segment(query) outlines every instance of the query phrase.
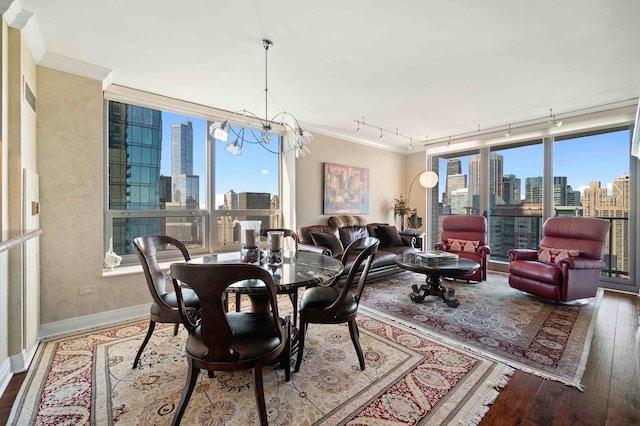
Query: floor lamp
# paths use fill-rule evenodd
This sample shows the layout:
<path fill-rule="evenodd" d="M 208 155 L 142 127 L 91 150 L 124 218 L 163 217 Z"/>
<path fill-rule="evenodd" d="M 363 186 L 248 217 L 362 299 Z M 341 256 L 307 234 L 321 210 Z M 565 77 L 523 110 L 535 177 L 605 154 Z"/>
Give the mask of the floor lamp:
<path fill-rule="evenodd" d="M 418 173 L 412 180 L 410 184 L 408 193 L 407 198 L 407 202 L 409 203 L 412 188 L 417 178 L 419 178 L 420 185 L 426 189 L 435 187 L 438 182 L 438 175 L 434 172 L 429 170 L 425 170 Z M 417 208 L 415 208 L 413 214 L 408 217 L 407 222 L 409 227 L 414 229 L 422 227 L 422 218 L 417 216 Z"/>

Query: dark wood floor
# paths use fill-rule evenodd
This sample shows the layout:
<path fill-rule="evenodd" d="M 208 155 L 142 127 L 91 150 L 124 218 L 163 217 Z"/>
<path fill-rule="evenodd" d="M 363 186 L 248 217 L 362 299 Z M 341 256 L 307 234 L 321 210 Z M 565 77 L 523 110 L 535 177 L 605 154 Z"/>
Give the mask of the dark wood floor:
<path fill-rule="evenodd" d="M 506 386 L 481 422 L 480 426 L 499 425 L 547 426 L 552 425 L 640 425 L 640 358 L 639 297 L 613 292 L 605 292 L 597 320 L 597 324 L 583 381 L 585 388 L 584 393 L 554 381 L 549 381 L 533 375 L 517 371 Z M 14 376 L 5 392 L 0 399 L 0 424 L 6 424 L 12 405 L 26 374 L 22 373 Z"/>

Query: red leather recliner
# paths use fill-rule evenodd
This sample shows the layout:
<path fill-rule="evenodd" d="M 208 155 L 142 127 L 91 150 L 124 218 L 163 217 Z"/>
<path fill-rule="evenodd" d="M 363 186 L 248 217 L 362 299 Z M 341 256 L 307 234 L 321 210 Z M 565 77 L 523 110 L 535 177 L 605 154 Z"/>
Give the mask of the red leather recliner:
<path fill-rule="evenodd" d="M 564 258 L 556 262 L 544 263 L 538 260 L 538 250 L 513 249 L 508 252 L 510 262 L 509 269 L 509 285 L 519 290 L 558 302 L 564 302 L 596 296 L 602 269 L 606 266 L 603 260 L 603 251 L 610 225 L 608 221 L 590 217 L 553 217 L 546 220 L 543 226 L 543 236 L 539 246 L 544 247 L 577 251 L 579 256 Z"/>
<path fill-rule="evenodd" d="M 487 245 L 487 221 L 484 216 L 476 215 L 452 215 L 443 217 L 441 241 L 435 244 L 434 249 L 443 251 L 454 252 L 459 256 L 470 259 L 480 264 L 481 267 L 474 273 L 466 276 L 458 277 L 454 278 L 458 280 L 477 281 L 482 281 L 486 280 L 487 263 L 487 258 L 490 253 L 490 249 Z M 472 242 L 478 244 L 473 252 L 459 251 L 454 251 L 454 240 Z"/>

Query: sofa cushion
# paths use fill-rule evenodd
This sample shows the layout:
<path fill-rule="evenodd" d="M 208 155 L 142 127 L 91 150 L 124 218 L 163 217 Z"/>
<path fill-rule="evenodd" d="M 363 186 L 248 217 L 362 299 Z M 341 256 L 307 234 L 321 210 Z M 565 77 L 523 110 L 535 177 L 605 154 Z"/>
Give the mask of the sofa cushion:
<path fill-rule="evenodd" d="M 336 257 L 341 256 L 344 251 L 344 248 L 340 240 L 333 234 L 317 232 L 312 232 L 311 235 L 314 245 L 325 247 L 331 250 L 333 256 Z"/>
<path fill-rule="evenodd" d="M 380 245 L 385 248 L 389 247 L 393 247 L 402 246 L 403 244 L 401 237 L 395 226 L 377 226 L 376 233 L 380 241 Z"/>
<path fill-rule="evenodd" d="M 579 256 L 580 252 L 578 250 L 564 249 L 558 249 L 544 246 L 540 246 L 538 253 L 538 261 L 549 264 L 557 264 L 562 259 L 566 258 L 570 258 Z"/>
<path fill-rule="evenodd" d="M 361 216 L 342 215 L 340 216 L 333 216 L 329 217 L 328 221 L 328 225 L 331 227 L 338 228 L 348 226 L 361 226 L 366 225 L 366 220 Z"/>
<path fill-rule="evenodd" d="M 346 226 L 338 229 L 339 234 L 343 247 L 348 247 L 352 242 L 357 240 L 361 238 L 366 238 L 370 236 L 366 226 Z"/>
<path fill-rule="evenodd" d="M 452 239 L 448 239 L 449 250 L 452 251 L 472 253 L 476 253 L 477 249 L 479 245 L 479 241 L 472 241 L 457 239 Z"/>

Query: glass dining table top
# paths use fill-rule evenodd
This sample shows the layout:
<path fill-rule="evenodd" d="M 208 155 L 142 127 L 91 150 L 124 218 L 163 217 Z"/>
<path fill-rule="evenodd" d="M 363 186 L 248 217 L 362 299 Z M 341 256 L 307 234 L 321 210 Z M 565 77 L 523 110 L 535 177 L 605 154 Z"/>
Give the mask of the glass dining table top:
<path fill-rule="evenodd" d="M 277 293 L 287 293 L 302 287 L 312 287 L 329 280 L 342 273 L 344 268 L 342 263 L 336 259 L 325 255 L 306 252 L 298 252 L 295 260 L 285 260 L 280 266 L 270 266 L 266 264 L 259 265 L 269 272 L 273 278 Z M 255 294 L 264 292 L 264 283 L 258 280 L 246 280 L 227 287 L 227 292 L 232 293 Z M 238 253 L 228 253 L 191 259 L 189 263 L 206 264 L 241 263 L 239 251 Z"/>

